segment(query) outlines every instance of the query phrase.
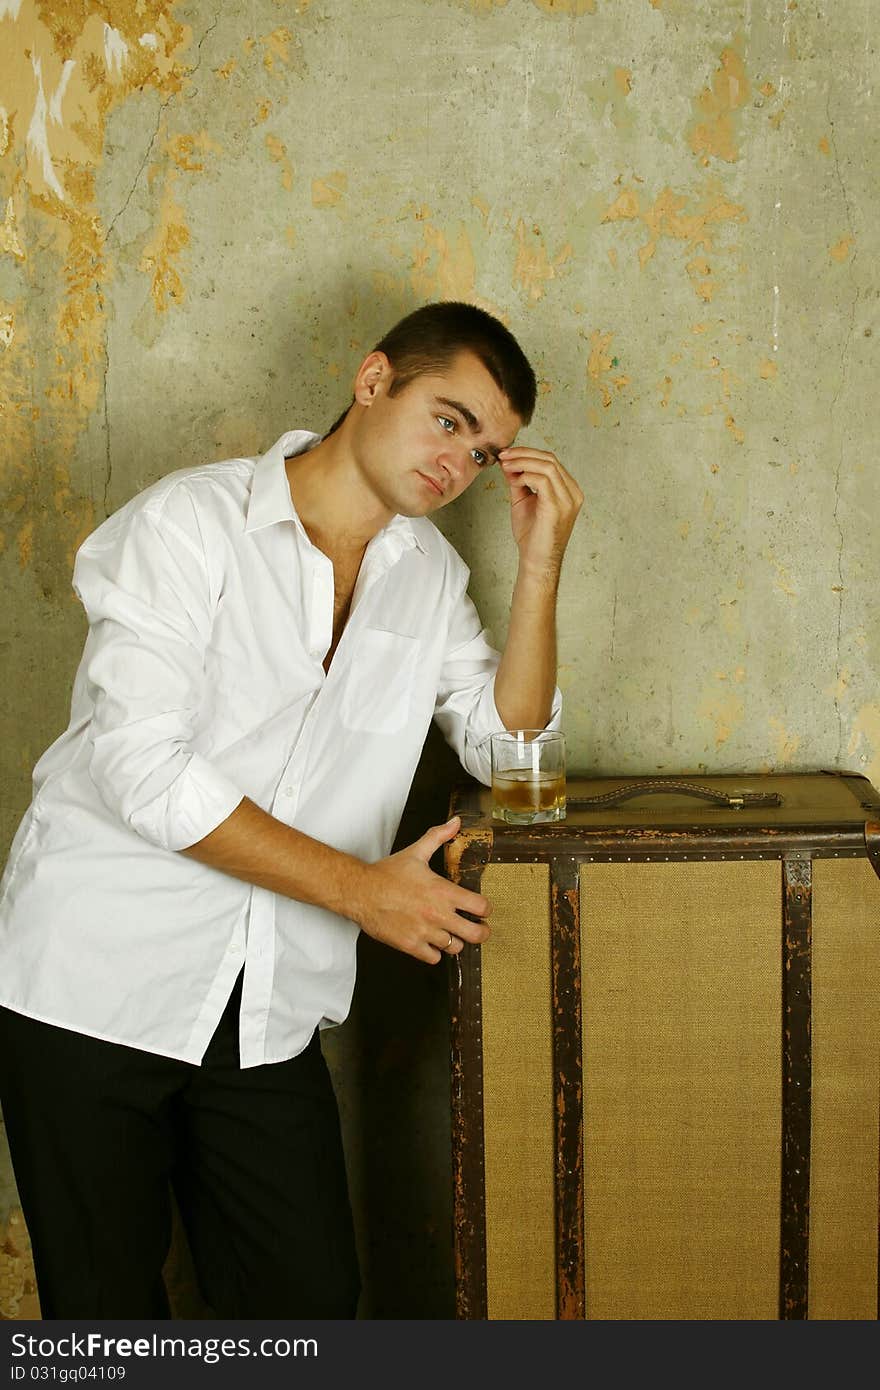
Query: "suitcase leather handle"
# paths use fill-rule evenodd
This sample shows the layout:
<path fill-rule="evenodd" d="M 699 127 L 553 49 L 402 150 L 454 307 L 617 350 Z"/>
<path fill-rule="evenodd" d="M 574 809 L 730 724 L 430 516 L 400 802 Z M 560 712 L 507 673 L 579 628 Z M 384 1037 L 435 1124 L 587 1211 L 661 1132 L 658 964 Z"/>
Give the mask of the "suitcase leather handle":
<path fill-rule="evenodd" d="M 867 821 L 864 830 L 867 856 L 876 873 L 880 878 L 880 822 Z"/>
<path fill-rule="evenodd" d="M 730 794 L 687 781 L 665 778 L 642 780 L 596 796 L 567 796 L 568 805 L 586 809 L 613 806 L 631 798 L 644 795 L 677 793 L 706 800 L 716 805 L 730 809 L 741 809 L 747 806 L 779 806 L 782 798 L 776 793 L 746 791 Z M 880 856 L 880 838 L 878 839 L 877 852 Z M 876 828 L 880 836 L 880 824 Z"/>

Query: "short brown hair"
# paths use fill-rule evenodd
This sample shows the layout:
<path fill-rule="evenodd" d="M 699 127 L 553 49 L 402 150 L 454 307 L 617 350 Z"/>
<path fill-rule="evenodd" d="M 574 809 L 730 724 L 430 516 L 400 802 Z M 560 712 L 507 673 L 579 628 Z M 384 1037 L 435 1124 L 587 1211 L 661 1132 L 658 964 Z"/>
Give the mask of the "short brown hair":
<path fill-rule="evenodd" d="M 512 333 L 495 317 L 474 305 L 456 301 L 443 301 L 422 306 L 400 320 L 372 350 L 385 353 L 395 373 L 388 393 L 395 396 L 418 376 L 443 371 L 460 351 L 470 351 L 482 362 L 523 423 L 530 422 L 535 406 L 537 389 L 534 371 Z M 349 405 L 327 433 L 331 434 L 340 426 L 348 412 Z"/>

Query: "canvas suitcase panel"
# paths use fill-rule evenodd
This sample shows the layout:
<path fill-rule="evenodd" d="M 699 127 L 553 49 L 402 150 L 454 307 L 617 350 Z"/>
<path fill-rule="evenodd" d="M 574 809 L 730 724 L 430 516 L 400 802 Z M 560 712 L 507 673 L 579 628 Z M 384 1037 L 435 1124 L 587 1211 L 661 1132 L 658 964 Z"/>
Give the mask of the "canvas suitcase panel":
<path fill-rule="evenodd" d="M 880 883 L 873 866 L 880 836 L 880 799 L 863 778 L 818 773 L 775 777 L 569 780 L 569 817 L 560 824 L 522 828 L 491 822 L 488 792 L 469 786 L 453 798 L 463 826 L 446 853 L 449 875 L 492 900 L 492 937 L 484 948 L 468 947 L 450 965 L 453 1030 L 453 1153 L 458 1316 L 495 1319 L 876 1319 L 878 1312 L 878 1153 L 880 1142 Z"/>

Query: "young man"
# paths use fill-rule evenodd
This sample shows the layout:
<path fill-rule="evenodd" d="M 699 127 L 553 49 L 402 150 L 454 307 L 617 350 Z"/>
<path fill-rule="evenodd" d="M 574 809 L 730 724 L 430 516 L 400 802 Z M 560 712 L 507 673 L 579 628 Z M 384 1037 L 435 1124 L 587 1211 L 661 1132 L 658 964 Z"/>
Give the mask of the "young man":
<path fill-rule="evenodd" d="M 494 318 L 471 306 L 442 302 L 411 313 L 360 364 L 349 409 L 327 436 L 288 432 L 264 456 L 175 471 L 128 503 L 89 538 L 78 553 L 73 582 L 90 622 L 68 728 L 35 767 L 33 800 L 12 846 L 0 911 L 0 1089 L 18 1188 L 31 1237 L 44 1318 L 168 1317 L 161 1272 L 169 1241 L 169 1182 L 174 1185 L 205 1299 L 224 1317 L 354 1317 L 358 1276 L 335 1103 L 317 1031 L 346 1017 L 353 990 L 358 929 L 429 964 L 489 937 L 487 900 L 432 873 L 428 861 L 458 825 L 434 826 L 407 849 L 388 855 L 432 716 L 471 775 L 489 782 L 488 735 L 503 728 L 558 726 L 554 608 L 562 559 L 583 495 L 553 454 L 513 444 L 535 407 L 535 376 L 512 335 Z M 496 463 L 508 485 L 519 563 L 504 654 L 491 650 L 467 593 L 468 569 L 428 518 Z"/>

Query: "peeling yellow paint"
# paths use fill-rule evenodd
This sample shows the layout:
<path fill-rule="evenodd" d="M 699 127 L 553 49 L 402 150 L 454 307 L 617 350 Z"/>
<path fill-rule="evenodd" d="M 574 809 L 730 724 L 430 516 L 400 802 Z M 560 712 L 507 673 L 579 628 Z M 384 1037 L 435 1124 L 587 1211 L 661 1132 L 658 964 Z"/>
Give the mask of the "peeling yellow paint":
<path fill-rule="evenodd" d="M 556 277 L 557 272 L 571 256 L 573 249 L 570 243 L 566 243 L 551 261 L 549 257 L 539 228 L 535 226 L 528 230 L 524 221 L 521 217 L 516 227 L 517 253 L 513 276 L 514 283 L 519 283 L 526 290 L 531 301 L 536 302 L 543 296 L 547 281 Z"/>
<path fill-rule="evenodd" d="M 839 263 L 844 262 L 848 257 L 855 238 L 851 236 L 845 236 L 837 243 L 833 247 L 829 248 L 829 254 L 830 258 Z"/>
<path fill-rule="evenodd" d="M 9 147 L 10 143 L 9 115 L 5 108 L 0 105 L 0 158 L 4 155 Z"/>
<path fill-rule="evenodd" d="M 745 712 L 744 700 L 732 692 L 721 696 L 713 689 L 706 693 L 697 710 L 698 717 L 714 725 L 714 738 L 716 747 L 722 746 L 730 737 L 735 728 L 742 722 Z"/>
<path fill-rule="evenodd" d="M 685 521 L 679 524 L 679 534 L 682 539 L 688 539 L 691 528 L 691 521 Z"/>
<path fill-rule="evenodd" d="M 612 268 L 616 269 L 618 264 L 618 256 L 616 248 L 611 247 L 608 251 L 608 258 Z"/>
<path fill-rule="evenodd" d="M 289 223 L 285 228 L 285 236 L 287 243 L 290 248 L 295 248 L 297 240 L 296 231 L 294 226 Z"/>
<path fill-rule="evenodd" d="M 205 167 L 203 156 L 210 152 L 222 152 L 222 147 L 211 139 L 203 129 L 196 134 L 178 134 L 167 141 L 164 148 L 171 163 L 184 172 L 202 172 Z M 151 168 L 149 177 L 151 182 L 158 170 L 155 165 Z"/>
<path fill-rule="evenodd" d="M 19 560 L 19 566 L 21 570 L 27 569 L 31 562 L 33 553 L 34 522 L 32 518 L 25 521 L 18 532 L 17 541 Z"/>
<path fill-rule="evenodd" d="M 831 152 L 831 148 L 829 140 L 827 136 L 823 135 L 818 142 L 818 148 L 825 156 L 830 156 Z"/>
<path fill-rule="evenodd" d="M 322 179 L 316 178 L 312 180 L 312 204 L 317 208 L 335 207 L 340 203 L 347 189 L 348 177 L 344 171 L 334 171 Z"/>
<path fill-rule="evenodd" d="M 589 422 L 594 428 L 598 428 L 601 423 L 601 415 L 599 411 L 596 407 L 592 406 L 588 408 L 587 415 Z"/>
<path fill-rule="evenodd" d="M 760 85 L 759 91 L 766 97 L 772 97 L 776 92 L 776 88 L 772 82 L 767 81 Z"/>
<path fill-rule="evenodd" d="M 255 124 L 260 124 L 265 122 L 268 118 L 271 112 L 273 104 L 271 100 L 261 100 L 257 105 Z"/>
<path fill-rule="evenodd" d="M 0 355 L 0 455 L 3 465 L 3 480 L 6 490 L 2 514 L 11 534 L 21 526 L 20 516 L 32 502 L 34 487 L 29 472 L 29 460 L 32 444 L 32 387 L 33 355 L 29 348 L 24 301 L 0 301 L 4 321 L 11 321 L 13 328 L 10 340 Z"/>
<path fill-rule="evenodd" d="M 769 723 L 776 736 L 776 766 L 786 766 L 790 765 L 796 754 L 801 742 L 800 735 L 788 731 L 780 719 L 770 716 Z"/>
<path fill-rule="evenodd" d="M 745 438 L 745 434 L 743 430 L 737 426 L 733 416 L 729 414 L 725 420 L 725 426 L 731 434 L 734 440 L 739 445 L 743 445 Z"/>
<path fill-rule="evenodd" d="M 620 91 L 625 95 L 629 94 L 632 89 L 632 72 L 628 69 L 620 67 L 614 69 L 614 80 Z"/>
<path fill-rule="evenodd" d="M 762 379 L 769 380 L 775 380 L 777 376 L 777 364 L 773 361 L 769 359 L 763 359 L 759 365 L 759 374 Z"/>
<path fill-rule="evenodd" d="M 637 190 L 629 189 L 624 189 L 605 212 L 602 218 L 602 223 L 639 218 L 640 214 L 639 194 Z"/>
<path fill-rule="evenodd" d="M 157 313 L 165 313 L 170 303 L 181 304 L 186 296 L 182 278 L 176 265 L 177 257 L 190 243 L 190 233 L 182 207 L 175 200 L 173 179 L 168 178 L 160 205 L 159 223 L 143 251 L 138 268 L 150 277 L 152 299 Z"/>
<path fill-rule="evenodd" d="M 15 336 L 15 323 L 13 313 L 0 313 L 0 344 L 5 352 L 12 346 Z"/>
<path fill-rule="evenodd" d="M 732 369 L 726 366 L 722 366 L 719 358 L 713 355 L 710 360 L 709 368 L 720 385 L 720 396 L 717 403 L 723 407 L 731 399 L 731 380 L 739 382 L 740 378 L 733 373 Z"/>
<path fill-rule="evenodd" d="M 700 157 L 705 165 L 711 156 L 727 162 L 735 162 L 739 157 L 734 124 L 735 113 L 745 106 L 750 94 L 750 86 L 740 53 L 732 45 L 722 52 L 719 66 L 713 78 L 711 87 L 705 87 L 695 102 L 699 117 L 689 130 L 690 147 Z"/>
<path fill-rule="evenodd" d="M 279 27 L 266 36 L 262 36 L 260 40 L 264 47 L 263 65 L 270 74 L 274 73 L 276 61 L 286 66 L 290 63 L 289 46 L 293 38 L 292 32 L 284 27 Z"/>
<path fill-rule="evenodd" d="M 293 187 L 294 177 L 293 167 L 287 153 L 287 148 L 277 136 L 267 133 L 265 139 L 265 143 L 270 159 L 281 166 L 281 179 L 282 185 L 287 192 L 291 191 Z"/>
<path fill-rule="evenodd" d="M 231 57 L 226 63 L 213 70 L 221 79 L 227 80 L 237 68 L 237 60 Z"/>
<path fill-rule="evenodd" d="M 14 201 L 11 195 L 7 200 L 4 220 L 0 227 L 0 252 L 9 254 L 20 260 L 25 260 L 25 251 L 18 236 L 16 225 Z"/>
<path fill-rule="evenodd" d="M 410 269 L 407 287 L 388 277 L 387 293 L 400 297 L 401 289 L 406 293 L 414 292 L 421 299 L 452 299 L 466 301 L 502 317 L 501 311 L 475 292 L 476 263 L 467 228 L 463 222 L 459 222 L 454 233 L 448 234 L 431 222 L 431 210 L 426 205 L 409 204 L 406 210 L 421 228 L 422 242 L 410 252 Z"/>
<path fill-rule="evenodd" d="M 777 577 L 775 583 L 776 588 L 790 598 L 798 598 L 797 590 L 793 587 L 790 575 L 786 568 L 770 553 L 768 557 L 771 564 L 776 571 Z"/>
<path fill-rule="evenodd" d="M 619 392 L 630 380 L 629 376 L 623 375 L 611 378 L 610 383 L 604 379 L 606 375 L 617 363 L 609 349 L 615 332 L 603 333 L 599 330 L 594 330 L 590 336 L 591 347 L 587 365 L 587 377 L 601 395 L 603 408 L 608 409 L 613 398 L 612 387 Z"/>
<path fill-rule="evenodd" d="M 156 312 L 162 315 L 172 305 L 179 305 L 185 300 L 185 287 L 181 272 L 180 257 L 192 240 L 184 210 L 176 196 L 176 187 L 181 174 L 197 174 L 205 171 L 205 156 L 223 149 L 203 130 L 196 133 L 180 133 L 160 142 L 158 159 L 148 169 L 148 183 L 151 188 L 161 177 L 162 191 L 158 208 L 158 221 L 142 252 L 138 269 L 149 277 L 151 298 Z"/>
<path fill-rule="evenodd" d="M 783 120 L 789 104 L 785 103 L 777 112 L 768 115 L 768 122 L 774 130 L 778 130 Z"/>
<path fill-rule="evenodd" d="M 479 211 L 485 225 L 487 225 L 490 211 L 490 207 L 487 201 L 480 196 L 474 195 L 471 199 L 471 205 Z"/>
<path fill-rule="evenodd" d="M 596 13 L 596 0 L 531 0 L 539 9 L 548 14 L 562 14 L 576 16 Z"/>
<path fill-rule="evenodd" d="M 861 706 L 853 721 L 848 750 L 850 755 L 860 753 L 859 761 L 866 775 L 875 786 L 880 782 L 880 703 L 869 703 Z"/>
<path fill-rule="evenodd" d="M 698 211 L 685 213 L 688 197 L 675 194 L 668 186 L 645 208 L 641 208 L 639 190 L 625 187 L 605 211 L 601 220 L 603 224 L 621 221 L 641 220 L 647 228 L 649 239 L 637 252 L 642 270 L 654 254 L 659 240 L 664 237 L 685 242 L 690 250 L 708 251 L 713 248 L 716 229 L 722 223 L 742 223 L 748 219 L 742 206 L 727 199 L 716 179 L 707 182 Z M 716 283 L 711 266 L 705 255 L 696 255 L 685 264 L 697 297 L 708 303 L 715 293 Z"/>
<path fill-rule="evenodd" d="M 667 375 L 663 379 L 662 385 L 663 389 L 659 403 L 662 409 L 668 407 L 669 401 L 671 396 L 673 384 L 671 377 Z"/>
<path fill-rule="evenodd" d="M 13 521 L 20 560 L 46 576 L 46 593 L 55 586 L 55 573 L 95 523 L 93 502 L 75 490 L 69 470 L 76 438 L 101 397 L 106 359 L 106 303 L 112 270 L 105 243 L 106 232 L 97 210 L 95 171 L 103 156 L 107 116 L 133 92 L 153 90 L 166 102 L 182 90 L 191 69 L 184 57 L 192 41 L 192 29 L 174 20 L 175 0 L 138 0 L 138 4 L 43 3 L 21 0 L 11 38 L 3 52 L 4 140 L 14 173 L 11 190 L 16 212 L 14 237 L 25 254 L 39 250 L 43 295 L 40 307 L 43 360 L 50 370 L 39 409 L 32 401 L 34 354 L 23 316 L 15 316 L 15 341 L 3 352 L 0 367 L 0 469 L 8 487 L 16 488 L 35 446 L 34 426 L 37 419 L 52 448 L 37 478 L 28 478 L 24 512 Z M 3 241 L 11 235 L 4 219 Z"/>

